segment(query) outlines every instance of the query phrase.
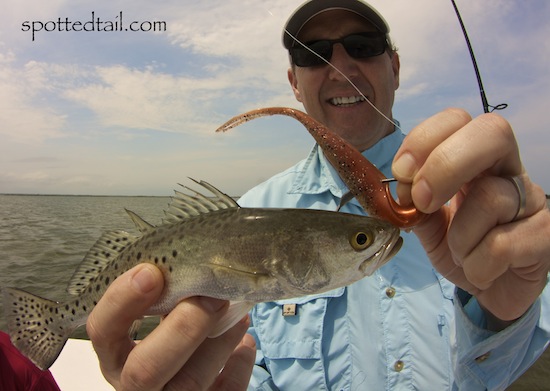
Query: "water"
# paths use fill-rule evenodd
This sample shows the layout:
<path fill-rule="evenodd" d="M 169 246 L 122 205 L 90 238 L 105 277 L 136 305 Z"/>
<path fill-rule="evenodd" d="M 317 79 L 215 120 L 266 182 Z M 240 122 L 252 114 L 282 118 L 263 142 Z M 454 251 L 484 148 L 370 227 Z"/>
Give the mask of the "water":
<path fill-rule="evenodd" d="M 52 300 L 63 301 L 69 297 L 66 288 L 72 274 L 88 250 L 104 231 L 120 229 L 139 235 L 124 208 L 132 210 L 152 224 L 160 224 L 164 210 L 169 202 L 169 197 L 104 197 L 82 196 L 44 196 L 0 195 L 0 288 L 6 286 L 17 287 Z M 3 314 L 2 302 L 0 299 L 0 330 L 6 330 L 6 324 Z M 75 337 L 87 337 L 82 327 L 74 333 Z M 147 332 L 150 327 L 145 327 L 143 332 Z"/>
<path fill-rule="evenodd" d="M 53 300 L 62 301 L 70 297 L 65 290 L 73 272 L 88 250 L 104 231 L 122 229 L 134 234 L 139 234 L 123 208 L 129 209 L 137 213 L 149 222 L 156 225 L 161 223 L 163 212 L 169 201 L 169 197 L 104 197 L 82 196 L 42 196 L 0 195 L 0 287 L 9 286 L 20 288 Z M 550 349 L 535 365 L 511 387 L 508 391 L 539 390 L 550 390 Z M 147 334 L 159 320 L 153 319 L 146 321 L 139 336 Z M 1 299 L 0 301 L 0 329 L 6 330 Z M 84 327 L 75 332 L 74 337 L 86 338 Z"/>

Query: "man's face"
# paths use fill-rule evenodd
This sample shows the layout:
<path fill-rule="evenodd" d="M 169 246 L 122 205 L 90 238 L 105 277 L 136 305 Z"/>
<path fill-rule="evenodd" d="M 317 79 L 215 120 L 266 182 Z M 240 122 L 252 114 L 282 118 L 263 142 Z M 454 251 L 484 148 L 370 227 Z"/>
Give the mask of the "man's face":
<path fill-rule="evenodd" d="M 372 146 L 379 140 L 393 131 L 394 126 L 371 107 L 370 103 L 360 100 L 354 103 L 342 104 L 341 98 L 361 97 L 356 89 L 339 73 L 327 64 L 313 67 L 295 67 L 288 70 L 289 80 L 297 100 L 301 102 L 308 113 L 362 151 Z M 387 52 L 377 56 L 364 59 L 354 59 L 348 55 L 341 43 L 336 43 L 333 48 L 333 52 L 330 62 L 350 79 L 359 89 L 382 113 L 391 118 L 395 91 L 399 85 L 399 60 L 397 52 L 390 56 Z M 330 10 L 322 13 L 310 20 L 303 28 L 298 37 L 302 43 L 322 39 L 338 39 L 350 34 L 377 30 L 367 20 L 353 13 L 342 10 Z"/>

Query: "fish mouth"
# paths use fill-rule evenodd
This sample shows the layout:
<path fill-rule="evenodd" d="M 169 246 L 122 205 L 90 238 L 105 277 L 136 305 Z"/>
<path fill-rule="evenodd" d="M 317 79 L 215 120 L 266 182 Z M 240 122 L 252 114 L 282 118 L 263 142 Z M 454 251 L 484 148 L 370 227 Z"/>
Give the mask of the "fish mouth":
<path fill-rule="evenodd" d="M 389 240 L 382 246 L 381 246 L 380 250 L 360 264 L 360 269 L 364 274 L 368 276 L 375 272 L 379 268 L 389 261 L 392 257 L 396 255 L 401 248 L 403 243 L 403 239 L 400 235 L 400 231 L 398 230 L 393 233 L 393 234 Z"/>

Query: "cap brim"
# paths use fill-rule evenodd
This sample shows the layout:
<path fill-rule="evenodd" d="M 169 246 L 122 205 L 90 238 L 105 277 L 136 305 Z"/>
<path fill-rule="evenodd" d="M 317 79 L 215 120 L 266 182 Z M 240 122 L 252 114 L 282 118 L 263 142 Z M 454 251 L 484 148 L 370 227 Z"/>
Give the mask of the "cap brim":
<path fill-rule="evenodd" d="M 363 17 L 373 24 L 377 29 L 385 34 L 389 33 L 390 29 L 387 23 L 381 14 L 373 7 L 367 3 L 359 0 L 308 0 L 295 10 L 286 23 L 283 32 L 283 46 L 288 49 L 293 45 L 294 41 L 293 37 L 297 37 L 304 25 L 315 16 L 325 11 L 338 9 L 353 12 Z"/>

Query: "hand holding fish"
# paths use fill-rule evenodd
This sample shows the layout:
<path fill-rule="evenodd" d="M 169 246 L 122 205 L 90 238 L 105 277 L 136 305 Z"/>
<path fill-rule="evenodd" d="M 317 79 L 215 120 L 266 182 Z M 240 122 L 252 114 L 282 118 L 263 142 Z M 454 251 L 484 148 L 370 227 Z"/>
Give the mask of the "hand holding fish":
<path fill-rule="evenodd" d="M 398 191 L 400 200 L 411 201 L 421 211 L 430 214 L 427 220 L 415 227 L 414 231 L 423 244 L 432 262 L 441 274 L 476 297 L 493 322 L 492 328 L 500 329 L 510 322 L 522 316 L 535 301 L 545 287 L 550 266 L 550 243 L 544 239 L 550 237 L 550 215 L 543 190 L 530 180 L 521 162 L 517 144 L 511 127 L 501 116 L 486 114 L 474 119 L 461 110 L 449 109 L 430 118 L 412 130 L 397 153 L 392 167 L 395 177 L 399 180 Z M 450 206 L 444 205 L 450 199 Z"/>
<path fill-rule="evenodd" d="M 92 312 L 87 323 L 87 329 L 101 364 L 101 369 L 106 379 L 118 390 L 159 390 L 180 389 L 184 385 L 195 384 L 204 390 L 210 385 L 217 390 L 245 390 L 248 383 L 255 355 L 254 339 L 245 333 L 249 324 L 246 318 L 219 337 L 212 339 L 206 338 L 216 323 L 228 309 L 228 301 L 195 297 L 183 301 L 164 319 L 154 332 L 137 344 L 129 338 L 128 331 L 133 321 L 141 317 L 151 305 L 158 300 L 163 290 L 163 275 L 155 266 L 143 264 L 132 269 L 117 279 L 107 291 Z"/>

